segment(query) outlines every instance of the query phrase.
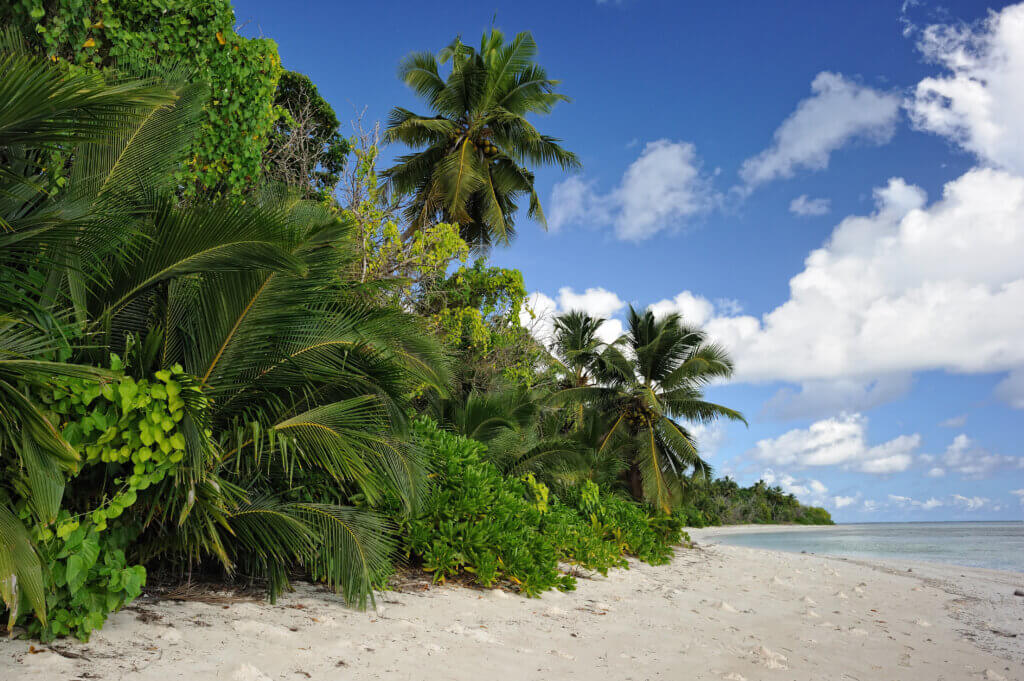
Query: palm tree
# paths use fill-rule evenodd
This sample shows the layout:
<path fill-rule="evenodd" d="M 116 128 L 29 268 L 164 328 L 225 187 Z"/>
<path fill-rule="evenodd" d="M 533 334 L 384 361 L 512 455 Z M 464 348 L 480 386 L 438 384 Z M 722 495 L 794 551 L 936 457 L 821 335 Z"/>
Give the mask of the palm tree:
<path fill-rule="evenodd" d="M 80 467 L 79 454 L 41 414 L 31 392 L 60 374 L 93 379 L 110 374 L 96 367 L 113 351 L 126 358 L 128 371 L 137 379 L 180 365 L 207 399 L 182 420 L 187 452 L 176 473 L 139 495 L 137 515 L 145 530 L 134 550 L 143 560 L 170 559 L 172 565 L 208 561 L 268 582 L 272 597 L 285 587 L 293 566 L 341 591 L 349 601 L 364 605 L 392 553 L 394 538 L 386 522 L 371 506 L 391 494 L 413 508 L 427 480 L 419 455 L 402 440 L 411 394 L 422 385 L 444 391 L 450 378 L 439 346 L 412 315 L 372 304 L 376 297 L 352 276 L 358 260 L 353 226 L 322 207 L 282 192 L 192 207 L 177 201 L 169 176 L 198 125 L 202 86 L 169 86 L 147 81 L 104 82 L 100 75 L 67 76 L 51 63 L 9 48 L 13 41 L 0 46 L 0 232 L 0 469 L 0 593 L 14 620 L 23 595 L 45 622 L 38 550 L 10 505 L 45 476 L 58 505 L 64 485 Z M 65 186 L 55 192 L 54 174 L 43 161 L 57 153 L 70 169 Z M 88 500 L 103 490 L 85 489 L 74 496 Z M 51 519 L 32 503 L 41 525 Z M 357 494 L 367 501 L 359 507 L 350 504 Z"/>
<path fill-rule="evenodd" d="M 530 165 L 557 165 L 564 169 L 580 167 L 577 156 L 561 147 L 558 139 L 542 134 L 525 118 L 530 113 L 549 113 L 555 104 L 568 98 L 554 91 L 559 81 L 549 79 L 544 69 L 533 61 L 538 50 L 530 32 L 519 33 L 507 44 L 501 31 L 493 30 L 482 37 L 478 51 L 457 39 L 436 56 L 428 52 L 410 54 L 400 65 L 399 77 L 425 100 L 435 115 L 423 116 L 398 106 L 391 111 L 385 137 L 388 142 L 401 142 L 418 151 L 401 157 L 384 175 L 395 194 L 413 196 L 405 212 L 410 232 L 438 220 L 459 222 L 464 240 L 482 250 L 495 243 L 508 244 L 514 236 L 514 220 L 521 195 L 529 196 L 528 216 L 546 226 Z M 451 63 L 451 70 L 445 79 L 440 75 L 440 65 Z"/>
<path fill-rule="evenodd" d="M 668 511 L 680 498 L 683 487 L 690 478 L 709 478 L 711 468 L 700 456 L 690 433 L 681 420 L 703 423 L 722 417 L 746 422 L 738 411 L 703 400 L 703 388 L 713 380 L 730 377 L 734 368 L 725 349 L 708 341 L 703 331 L 685 324 L 677 313 L 658 319 L 649 309 L 641 313 L 630 307 L 627 332 L 618 340 L 592 356 L 587 370 L 593 378 L 593 385 L 566 388 L 558 393 L 560 402 L 582 401 L 607 416 L 609 424 L 597 448 L 598 456 L 610 447 L 621 448 L 627 461 L 625 480 L 631 495 Z"/>

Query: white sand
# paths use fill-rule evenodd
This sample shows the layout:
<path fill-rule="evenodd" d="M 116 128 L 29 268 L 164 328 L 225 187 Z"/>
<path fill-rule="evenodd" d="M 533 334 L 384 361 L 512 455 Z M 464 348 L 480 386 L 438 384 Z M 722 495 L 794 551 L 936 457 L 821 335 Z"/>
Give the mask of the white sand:
<path fill-rule="evenodd" d="M 51 651 L 30 654 L 28 641 L 0 641 L 0 679 L 170 679 L 250 681 L 320 679 L 482 680 L 547 679 L 660 679 L 913 681 L 1024 680 L 1024 598 L 1012 596 L 1014 588 L 1024 588 L 1024 574 L 931 565 L 879 564 L 715 545 L 716 529 L 693 531 L 699 550 L 680 550 L 673 564 L 656 568 L 636 563 L 630 571 L 614 571 L 608 578 L 580 579 L 577 592 L 528 599 L 498 591 L 482 591 L 450 586 L 380 595 L 377 612 L 359 613 L 346 608 L 338 598 L 306 585 L 273 606 L 262 604 L 145 603 L 115 616 L 88 644 L 61 642 L 56 648 L 82 657 L 70 658 Z M 160 619 L 142 623 L 139 609 Z"/>

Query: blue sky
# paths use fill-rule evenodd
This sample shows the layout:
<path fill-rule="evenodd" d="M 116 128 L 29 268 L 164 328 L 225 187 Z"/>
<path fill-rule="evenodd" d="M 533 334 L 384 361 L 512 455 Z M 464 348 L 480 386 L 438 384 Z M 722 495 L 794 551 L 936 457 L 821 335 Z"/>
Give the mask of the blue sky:
<path fill-rule="evenodd" d="M 365 107 L 365 121 L 383 119 L 392 105 L 425 110 L 394 76 L 399 60 L 411 50 L 437 50 L 459 33 L 473 42 L 493 22 L 507 33 L 531 30 L 540 48 L 539 60 L 573 100 L 535 123 L 580 155 L 585 169 L 570 177 L 550 168 L 538 171 L 538 188 L 552 229 L 546 232 L 522 218 L 516 243 L 492 255 L 494 263 L 522 270 L 540 316 L 577 306 L 612 318 L 605 331 L 612 336 L 627 304 L 681 311 L 734 351 L 738 380 L 710 390 L 710 398 L 743 410 L 751 422 L 697 429 L 715 467 L 745 483 L 765 476 L 812 503 L 824 504 L 841 521 L 1024 518 L 1024 93 L 1024 6 L 977 2 L 753 2 L 683 3 L 673 0 L 459 3 L 288 3 L 235 0 L 241 32 L 276 39 L 285 67 L 307 73 L 345 121 Z"/>

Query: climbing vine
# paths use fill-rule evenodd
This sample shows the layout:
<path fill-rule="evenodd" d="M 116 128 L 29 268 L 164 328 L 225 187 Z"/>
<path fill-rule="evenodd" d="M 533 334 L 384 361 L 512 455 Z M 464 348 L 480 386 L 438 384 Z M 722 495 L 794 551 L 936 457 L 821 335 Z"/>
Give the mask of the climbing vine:
<path fill-rule="evenodd" d="M 261 173 L 261 163 L 268 136 L 280 113 L 274 97 L 281 70 L 276 44 L 268 39 L 246 39 L 233 31 L 235 16 L 229 0 L 113 0 L 98 2 L 83 0 L 13 0 L 0 14 L 5 23 L 11 23 L 36 40 L 41 50 L 52 59 L 67 64 L 69 69 L 113 68 L 132 74 L 152 73 L 156 67 L 162 76 L 177 71 L 189 79 L 210 82 L 210 97 L 205 101 L 202 125 L 187 156 L 188 161 L 176 178 L 186 193 L 237 193 L 254 186 Z"/>
<path fill-rule="evenodd" d="M 103 381 L 64 377 L 54 378 L 38 398 L 49 418 L 80 457 L 64 475 L 15 499 L 14 507 L 36 543 L 43 562 L 48 617 L 45 622 L 32 613 L 23 614 L 21 623 L 29 633 L 44 641 L 70 634 L 87 641 L 92 630 L 101 627 L 107 616 L 138 597 L 147 577 L 143 565 L 130 565 L 124 551 L 142 529 L 143 520 L 125 513 L 136 503 L 139 494 L 175 471 L 187 448 L 182 423 L 187 414 L 203 412 L 206 400 L 192 379 L 179 366 L 157 372 L 152 380 L 136 380 L 124 374 L 120 359 L 114 355 L 111 363 L 112 379 Z M 108 480 L 114 487 L 105 489 Z"/>

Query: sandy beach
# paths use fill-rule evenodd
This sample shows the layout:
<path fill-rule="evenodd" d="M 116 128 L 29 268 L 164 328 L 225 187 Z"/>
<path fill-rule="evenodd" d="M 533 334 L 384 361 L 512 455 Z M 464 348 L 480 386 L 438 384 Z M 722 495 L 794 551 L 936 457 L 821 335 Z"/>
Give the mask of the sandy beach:
<path fill-rule="evenodd" d="M 698 549 L 680 549 L 672 565 L 653 567 L 641 564 L 600 577 L 579 579 L 578 591 L 529 599 L 501 591 L 483 591 L 450 585 L 425 588 L 420 583 L 378 595 L 376 610 L 361 613 L 345 607 L 339 598 L 305 584 L 273 606 L 258 602 L 216 603 L 144 599 L 114 617 L 85 644 L 65 640 L 49 647 L 18 640 L 0 642 L 0 679 L 168 679 L 254 681 L 300 679 L 592 679 L 848 680 L 853 681 L 1024 680 L 1024 599 L 1012 593 L 1024 585 L 1023 574 L 924 564 L 877 563 L 731 547 L 717 543 L 716 536 L 737 528 L 693 530 Z"/>

